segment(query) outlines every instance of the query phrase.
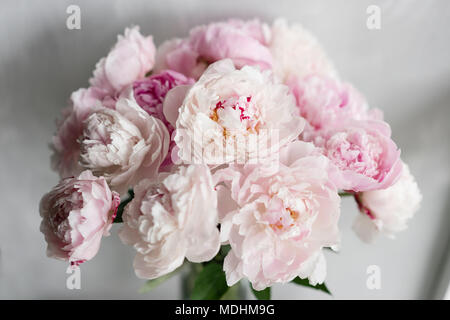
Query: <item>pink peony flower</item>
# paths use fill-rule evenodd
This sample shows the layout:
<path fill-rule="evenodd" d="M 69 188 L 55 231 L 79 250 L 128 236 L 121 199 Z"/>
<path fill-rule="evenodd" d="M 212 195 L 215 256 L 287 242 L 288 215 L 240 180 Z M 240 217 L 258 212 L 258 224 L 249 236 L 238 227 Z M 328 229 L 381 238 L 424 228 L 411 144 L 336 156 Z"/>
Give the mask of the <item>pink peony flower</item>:
<path fill-rule="evenodd" d="M 333 247 L 339 244 L 338 220 L 340 212 L 340 198 L 334 185 L 329 182 L 328 172 L 329 160 L 325 157 L 310 143 L 297 141 L 291 143 L 280 152 L 280 166 L 251 165 L 239 166 L 232 165 L 217 172 L 215 178 L 230 187 L 231 197 L 239 208 L 230 212 L 221 220 L 221 241 L 231 245 L 231 250 L 225 259 L 224 265 L 228 286 L 233 285 L 243 277 L 247 277 L 257 291 L 277 283 L 291 282 L 295 277 L 308 278 L 312 285 L 323 282 L 326 274 L 325 261 L 321 251 L 322 247 Z"/>
<path fill-rule="evenodd" d="M 90 171 L 84 171 L 76 178 L 67 178 L 63 180 L 48 193 L 44 195 L 40 203 L 40 214 L 42 218 L 40 229 L 48 243 L 47 252 L 48 256 L 77 264 L 91 259 L 95 256 L 99 249 L 102 236 L 107 235 L 116 214 L 120 199 L 118 194 L 110 190 L 104 178 L 94 177 Z"/>
<path fill-rule="evenodd" d="M 104 176 L 112 188 L 120 193 L 124 193 L 129 187 L 137 183 L 142 179 L 156 177 L 160 166 L 167 155 L 170 137 L 166 127 L 160 120 L 147 114 L 136 102 L 131 88 L 116 102 L 116 110 L 102 108 L 92 113 L 84 123 L 83 135 L 79 138 L 80 148 L 80 163 L 82 167 L 90 169 L 97 175 Z"/>
<path fill-rule="evenodd" d="M 389 125 L 382 121 L 369 120 L 365 121 L 356 121 L 352 120 L 344 122 L 328 131 L 321 132 L 311 139 L 316 146 L 320 147 L 325 155 L 330 159 L 334 166 L 334 169 L 331 178 L 339 189 L 359 192 L 387 188 L 396 182 L 400 175 L 402 170 L 402 164 L 400 158 L 400 151 L 392 139 L 390 138 L 391 132 Z"/>
<path fill-rule="evenodd" d="M 323 49 L 315 37 L 301 26 L 297 24 L 289 26 L 284 19 L 278 19 L 273 23 L 270 34 L 269 47 L 273 57 L 273 71 L 283 82 L 293 76 L 301 79 L 305 76 L 311 74 L 317 74 L 333 78 L 338 78 L 337 73 L 332 63 L 328 58 Z"/>
<path fill-rule="evenodd" d="M 135 81 L 133 85 L 134 95 L 137 102 L 148 114 L 157 118 L 165 124 L 171 137 L 174 130 L 174 128 L 166 118 L 163 112 L 163 102 L 169 90 L 178 86 L 192 85 L 195 81 L 177 72 L 170 70 L 165 70 L 157 74 L 151 76 L 142 80 Z M 165 166 L 172 164 L 171 155 L 175 142 L 171 140 L 168 154 L 162 165 Z"/>
<path fill-rule="evenodd" d="M 169 128 L 173 131 L 173 128 L 166 119 L 163 113 L 163 105 L 164 99 L 169 90 L 177 86 L 184 85 L 192 85 L 195 81 L 177 72 L 170 70 L 165 70 L 142 80 L 139 80 L 133 83 L 134 96 L 138 105 L 144 109 L 148 114 L 161 120 Z"/>
<path fill-rule="evenodd" d="M 155 60 L 155 48 L 152 36 L 145 37 L 140 34 L 139 27 L 134 27 L 125 29 L 124 36 L 119 35 L 118 40 L 107 56 L 101 59 L 97 64 L 93 76 L 90 80 L 91 86 L 99 88 L 107 92 L 109 96 L 114 97 L 120 92 L 135 81 L 144 78 L 147 73 L 152 70 Z"/>
<path fill-rule="evenodd" d="M 54 152 L 52 159 L 52 168 L 60 173 L 61 178 L 79 174 L 83 169 L 79 164 L 79 158 L 80 152 L 78 140 L 82 134 L 83 128 L 83 123 L 91 113 L 101 107 L 115 109 L 116 101 L 125 87 L 144 77 L 146 73 L 152 69 L 154 62 L 155 48 L 151 37 L 144 38 L 139 32 L 138 26 L 134 28 L 125 30 L 125 36 L 119 36 L 118 41 L 106 58 L 102 58 L 97 64 L 94 77 L 90 79 L 91 87 L 86 89 L 82 88 L 72 93 L 69 107 L 63 110 L 62 118 L 57 125 L 58 127 L 51 146 Z"/>
<path fill-rule="evenodd" d="M 199 80 L 188 90 L 179 87 L 174 89 L 176 97 L 171 96 L 170 101 L 164 104 L 164 113 L 168 119 L 176 119 L 176 130 L 175 141 L 179 150 L 177 156 L 186 163 L 200 163 L 214 165 L 233 162 L 245 162 L 277 156 L 279 149 L 297 138 L 304 126 L 305 120 L 299 116 L 294 97 L 289 92 L 288 87 L 274 81 L 271 77 L 270 72 L 262 72 L 254 67 L 246 66 L 239 70 L 235 69 L 231 60 L 227 59 L 211 64 Z M 182 100 L 182 108 L 177 108 Z"/>
<path fill-rule="evenodd" d="M 334 126 L 339 126 L 341 122 L 351 119 L 360 120 L 377 119 L 382 120 L 383 116 L 381 111 L 377 109 L 370 110 L 364 97 L 354 88 L 350 84 L 344 83 L 340 83 L 338 80 L 318 75 L 309 75 L 300 80 L 296 77 L 289 78 L 287 83 L 295 97 L 302 116 L 307 120 L 309 125 L 305 129 L 304 134 L 308 134 L 308 131 L 313 131 L 328 130 Z"/>
<path fill-rule="evenodd" d="M 126 206 L 123 216 L 124 225 L 119 232 L 119 236 L 124 243 L 133 246 L 137 252 L 134 262 L 134 267 L 137 277 L 151 279 L 157 278 L 174 270 L 182 264 L 185 258 L 192 262 L 203 262 L 212 259 L 217 253 L 220 247 L 217 210 L 217 196 L 212 183 L 212 179 L 209 169 L 205 166 L 180 166 L 175 173 L 160 173 L 158 181 L 143 180 L 140 184 L 135 187 L 135 198 Z"/>
<path fill-rule="evenodd" d="M 267 27 L 257 20 L 247 21 L 232 19 L 225 22 L 220 22 L 197 27 L 192 29 L 188 38 L 171 40 L 164 43 L 158 48 L 155 70 L 172 69 L 193 78 L 198 79 L 209 64 L 223 59 L 230 58 L 238 69 L 246 65 L 259 66 L 264 69 L 269 69 L 272 65 L 272 57 L 270 52 L 266 45 Z"/>
<path fill-rule="evenodd" d="M 412 218 L 416 211 L 419 209 L 422 198 L 419 188 L 407 165 L 403 164 L 403 169 L 400 179 L 393 185 L 385 189 L 376 190 L 359 193 L 355 195 L 361 213 L 355 221 L 353 228 L 359 237 L 366 242 L 371 242 L 380 233 L 386 234 L 389 237 L 394 238 L 396 233 L 406 229 L 408 220 Z"/>

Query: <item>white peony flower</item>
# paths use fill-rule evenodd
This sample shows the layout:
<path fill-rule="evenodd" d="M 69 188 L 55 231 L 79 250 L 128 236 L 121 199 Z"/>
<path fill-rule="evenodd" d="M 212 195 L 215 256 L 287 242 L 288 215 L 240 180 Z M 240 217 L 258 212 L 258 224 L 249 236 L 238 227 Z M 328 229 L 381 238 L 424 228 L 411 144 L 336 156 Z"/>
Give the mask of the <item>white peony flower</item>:
<path fill-rule="evenodd" d="M 147 179 L 135 187 L 135 197 L 127 206 L 123 215 L 124 224 L 119 233 L 120 238 L 126 244 L 131 245 L 138 251 L 133 264 L 138 277 L 150 279 L 157 278 L 174 270 L 182 264 L 185 257 L 192 262 L 203 262 L 212 259 L 217 253 L 220 246 L 218 225 L 217 202 L 217 196 L 208 167 L 191 165 L 187 167 L 182 166 L 174 173 L 160 173 L 158 182 L 153 182 Z"/>
<path fill-rule="evenodd" d="M 403 171 L 401 177 L 395 184 L 388 188 L 379 190 L 369 191 L 360 193 L 355 195 L 361 214 L 355 220 L 353 227 L 354 230 L 361 239 L 366 242 L 372 242 L 378 233 L 382 233 L 391 238 L 395 238 L 395 233 L 399 232 L 407 228 L 407 222 L 415 213 L 419 209 L 422 198 L 419 188 L 407 165 L 403 163 Z"/>
<path fill-rule="evenodd" d="M 288 87 L 274 81 L 270 72 L 263 72 L 255 67 L 245 66 L 238 71 L 231 60 L 225 59 L 210 65 L 198 81 L 188 90 L 179 89 L 174 91 L 184 96 L 184 101 L 170 93 L 164 107 L 164 112 L 169 120 L 176 119 L 176 132 L 175 141 L 179 149 L 178 155 L 185 163 L 201 163 L 211 165 L 217 165 L 234 162 L 243 163 L 259 159 L 264 159 L 278 154 L 280 148 L 297 138 L 303 129 L 305 121 L 299 114 L 293 95 L 289 93 Z M 178 113 L 177 106 L 173 106 L 171 102 L 179 103 L 180 99 L 183 102 L 178 114 L 171 116 L 171 113 Z"/>
<path fill-rule="evenodd" d="M 121 193 L 125 192 L 127 188 L 145 178 L 154 178 L 157 174 L 160 166 L 167 154 L 170 137 L 165 125 L 158 119 L 147 114 L 136 102 L 131 91 L 127 91 L 118 101 L 115 110 L 103 108 L 91 114 L 84 123 L 84 128 L 80 143 L 80 162 L 83 167 L 91 170 L 97 175 L 104 176 L 110 184 L 113 189 Z"/>
<path fill-rule="evenodd" d="M 272 53 L 273 59 L 273 69 L 275 74 L 284 82 L 293 75 L 299 79 L 310 74 L 316 74 L 333 78 L 338 78 L 337 73 L 332 63 L 328 58 L 318 41 L 311 33 L 297 23 L 289 27 L 285 19 L 276 19 L 272 26 L 269 47 Z"/>

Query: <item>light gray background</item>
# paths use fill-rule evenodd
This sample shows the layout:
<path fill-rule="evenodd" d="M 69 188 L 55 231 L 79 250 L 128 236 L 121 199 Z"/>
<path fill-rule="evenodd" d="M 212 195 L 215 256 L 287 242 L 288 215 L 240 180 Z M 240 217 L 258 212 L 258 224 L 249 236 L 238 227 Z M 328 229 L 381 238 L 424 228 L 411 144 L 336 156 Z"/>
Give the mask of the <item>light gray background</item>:
<path fill-rule="evenodd" d="M 36 1 L 0 0 L 0 194 L 0 298 L 155 298 L 166 299 L 179 297 L 179 278 L 173 278 L 149 294 L 141 295 L 137 291 L 143 281 L 136 278 L 132 268 L 133 250 L 120 242 L 114 228 L 111 237 L 105 238 L 97 258 L 82 265 L 82 290 L 66 290 L 66 264 L 45 257 L 45 241 L 39 231 L 38 203 L 41 196 L 59 181 L 57 175 L 50 170 L 48 143 L 54 130 L 54 120 L 64 106 L 71 92 L 80 87 L 85 87 L 97 60 L 104 56 L 127 25 L 139 24 L 144 34 L 153 34 L 157 44 L 173 36 L 185 36 L 190 27 L 222 18 L 235 17 L 249 18 L 258 17 L 269 22 L 280 15 L 292 22 L 300 22 L 318 36 L 343 77 L 356 85 L 367 97 L 371 104 L 384 110 L 386 119 L 392 126 L 394 138 L 402 150 L 402 156 L 416 176 L 424 196 L 422 208 L 411 222 L 408 230 L 400 234 L 396 240 L 381 239 L 371 246 L 359 241 L 351 230 L 351 223 L 357 211 L 351 198 L 343 200 L 341 225 L 343 250 L 337 254 L 327 253 L 328 271 L 327 284 L 336 298 L 377 299 L 382 298 L 419 299 L 436 297 L 441 274 L 450 267 L 443 267 L 449 247 L 449 202 L 450 74 L 449 56 L 450 3 L 446 1 L 265 1 L 235 0 L 219 1 L 203 0 L 119 1 Z M 273 297 L 287 299 L 330 298 L 324 294 L 292 285 L 278 285 L 273 288 Z M 81 8 L 82 30 L 66 30 L 66 9 L 69 4 L 78 4 Z M 382 290 L 368 290 L 366 286 L 366 268 L 373 264 L 381 266 Z M 371 3 L 381 6 L 381 30 L 366 29 L 366 9 Z M 440 291 L 447 286 L 441 283 Z"/>

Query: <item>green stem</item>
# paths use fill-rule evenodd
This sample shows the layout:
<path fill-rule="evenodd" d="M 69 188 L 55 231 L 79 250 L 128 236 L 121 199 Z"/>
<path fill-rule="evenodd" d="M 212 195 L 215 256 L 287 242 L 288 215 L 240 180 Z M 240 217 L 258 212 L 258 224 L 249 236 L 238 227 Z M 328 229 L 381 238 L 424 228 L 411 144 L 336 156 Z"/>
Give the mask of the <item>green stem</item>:
<path fill-rule="evenodd" d="M 129 202 L 131 202 L 134 197 L 134 192 L 131 188 L 128 192 L 129 195 L 127 199 L 123 200 L 120 204 L 117 210 L 116 216 L 113 222 L 114 223 L 122 223 L 123 221 L 122 217 L 124 209 Z"/>
<path fill-rule="evenodd" d="M 351 197 L 355 195 L 353 193 L 345 192 L 342 192 L 338 193 L 340 197 Z"/>

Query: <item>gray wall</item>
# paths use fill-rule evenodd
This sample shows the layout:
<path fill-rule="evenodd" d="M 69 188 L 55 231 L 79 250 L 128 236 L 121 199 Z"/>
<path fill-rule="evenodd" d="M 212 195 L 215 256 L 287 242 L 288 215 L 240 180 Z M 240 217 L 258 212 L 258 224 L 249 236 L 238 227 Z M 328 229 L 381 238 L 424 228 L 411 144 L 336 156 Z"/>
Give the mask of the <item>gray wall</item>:
<path fill-rule="evenodd" d="M 378 299 L 382 298 L 419 299 L 433 297 L 442 272 L 449 236 L 449 202 L 450 72 L 449 56 L 450 3 L 445 1 L 297 1 L 209 0 L 101 1 L 61 0 L 39 1 L 0 0 L 0 168 L 0 298 L 179 298 L 179 278 L 174 278 L 149 294 L 142 295 L 136 292 L 142 282 L 134 276 L 132 266 L 133 250 L 120 243 L 114 227 L 111 237 L 105 238 L 98 256 L 82 266 L 82 290 L 66 290 L 66 263 L 45 258 L 45 241 L 39 231 L 38 202 L 43 193 L 57 183 L 58 176 L 50 170 L 48 143 L 54 130 L 54 120 L 73 90 L 86 86 L 96 61 L 106 53 L 126 26 L 138 24 L 144 34 L 153 34 L 157 44 L 170 37 L 185 35 L 190 27 L 217 19 L 235 16 L 249 18 L 256 16 L 268 21 L 280 16 L 303 24 L 316 34 L 334 61 L 343 78 L 354 83 L 367 97 L 373 106 L 381 108 L 392 127 L 394 138 L 402 150 L 402 156 L 416 176 L 424 196 L 422 208 L 411 222 L 408 230 L 400 234 L 396 240 L 381 239 L 371 246 L 359 241 L 351 230 L 351 223 L 357 212 L 351 199 L 344 199 L 340 224 L 343 236 L 342 250 L 339 254 L 327 253 L 328 271 L 327 283 L 336 298 Z M 274 286 L 274 298 L 297 299 L 330 298 L 324 294 L 292 285 Z M 81 8 L 82 30 L 66 30 L 66 9 L 69 4 L 78 4 Z M 366 7 L 371 4 L 378 4 L 382 10 L 381 30 L 367 30 L 366 25 Z M 373 264 L 381 266 L 382 290 L 368 290 L 366 286 L 366 267 Z"/>

